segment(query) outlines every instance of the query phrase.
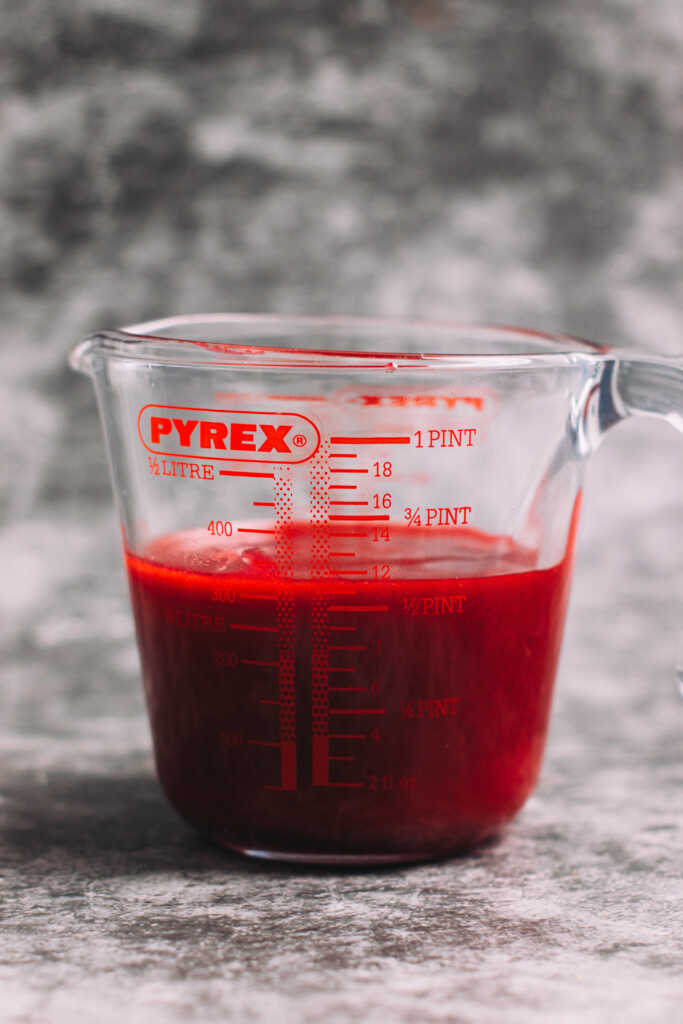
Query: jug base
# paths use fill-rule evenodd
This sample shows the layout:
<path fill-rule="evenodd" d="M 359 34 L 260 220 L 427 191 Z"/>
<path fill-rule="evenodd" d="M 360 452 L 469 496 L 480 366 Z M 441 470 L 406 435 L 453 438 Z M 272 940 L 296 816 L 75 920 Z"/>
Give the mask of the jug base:
<path fill-rule="evenodd" d="M 208 842 L 225 850 L 256 860 L 302 865 L 357 868 L 423 863 L 466 855 L 500 840 L 505 830 L 504 825 L 493 829 L 488 829 L 451 843 L 443 842 L 436 844 L 432 849 L 392 850 L 381 852 L 343 852 L 268 848 L 245 845 L 227 840 L 217 833 L 200 832 Z"/>
<path fill-rule="evenodd" d="M 211 841 L 232 852 L 254 859 L 293 864 L 348 867 L 369 867 L 385 865 L 426 862 L 444 854 L 415 853 L 361 854 L 340 854 L 296 853 L 285 851 L 254 849 L 239 846 L 212 839 Z"/>

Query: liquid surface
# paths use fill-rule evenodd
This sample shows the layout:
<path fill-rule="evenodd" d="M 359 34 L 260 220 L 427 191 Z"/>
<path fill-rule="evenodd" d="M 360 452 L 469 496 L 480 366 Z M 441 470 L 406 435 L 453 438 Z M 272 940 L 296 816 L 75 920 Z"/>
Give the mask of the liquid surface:
<path fill-rule="evenodd" d="M 158 538 L 142 556 L 126 555 L 159 776 L 168 797 L 184 817 L 207 835 L 233 848 L 303 858 L 433 856 L 463 848 L 494 832 L 520 808 L 537 782 L 567 601 L 571 550 L 557 566 L 533 570 L 533 554 L 506 539 L 461 532 L 449 545 L 446 560 L 421 552 L 406 533 L 394 538 L 404 557 L 391 559 L 389 578 L 373 578 L 370 562 L 355 577 L 311 575 L 310 551 L 321 535 L 304 526 L 293 526 L 285 575 L 274 547 L 220 541 L 196 530 Z"/>

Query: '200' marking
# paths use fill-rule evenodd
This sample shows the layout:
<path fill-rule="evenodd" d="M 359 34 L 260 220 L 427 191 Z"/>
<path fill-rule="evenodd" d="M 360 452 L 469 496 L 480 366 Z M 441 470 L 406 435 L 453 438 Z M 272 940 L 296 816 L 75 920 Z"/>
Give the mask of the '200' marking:
<path fill-rule="evenodd" d="M 277 413 L 261 410 L 212 409 L 148 404 L 141 409 L 138 416 L 138 435 L 144 447 L 155 454 L 224 461 L 289 464 L 305 462 L 315 454 L 320 444 L 320 432 L 311 420 L 299 413 Z"/>

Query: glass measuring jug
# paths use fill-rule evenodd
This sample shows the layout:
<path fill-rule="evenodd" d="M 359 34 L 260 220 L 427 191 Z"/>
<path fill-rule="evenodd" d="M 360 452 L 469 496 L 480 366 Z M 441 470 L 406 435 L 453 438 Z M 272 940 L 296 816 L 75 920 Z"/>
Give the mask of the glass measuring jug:
<path fill-rule="evenodd" d="M 368 863 L 429 858 L 462 849 L 499 830 L 521 807 L 535 785 L 542 757 L 568 594 L 574 540 L 586 461 L 608 428 L 633 413 L 660 416 L 683 431 L 683 370 L 674 360 L 623 353 L 567 337 L 508 328 L 363 320 L 217 315 L 164 320 L 95 334 L 72 352 L 72 366 L 91 375 L 98 398 L 123 532 L 125 555 L 159 778 L 170 801 L 199 831 L 231 849 L 254 855 L 303 861 Z"/>

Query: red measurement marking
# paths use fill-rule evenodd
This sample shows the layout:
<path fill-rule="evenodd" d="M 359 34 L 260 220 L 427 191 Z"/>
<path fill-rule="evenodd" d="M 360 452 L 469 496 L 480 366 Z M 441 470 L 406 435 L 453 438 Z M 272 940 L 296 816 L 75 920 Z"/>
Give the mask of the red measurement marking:
<path fill-rule="evenodd" d="M 354 645 L 350 644 L 346 645 L 343 645 L 330 645 L 329 648 L 330 651 L 341 650 L 366 650 L 368 645 Z"/>
<path fill-rule="evenodd" d="M 356 468 L 352 468 L 340 469 L 330 468 L 330 473 L 341 474 L 366 474 L 370 471 L 368 469 Z M 334 457 L 331 454 L 330 457 Z"/>
<path fill-rule="evenodd" d="M 355 507 L 368 506 L 369 502 L 367 501 L 356 501 L 338 500 L 329 501 L 331 506 L 344 506 L 349 507 L 353 506 Z"/>
<path fill-rule="evenodd" d="M 329 552 L 329 557 L 355 557 L 356 552 Z"/>
<path fill-rule="evenodd" d="M 241 532 L 255 534 L 266 534 L 273 535 L 276 531 L 273 529 L 265 529 L 245 528 L 241 528 L 237 527 L 237 532 Z"/>
<path fill-rule="evenodd" d="M 347 715 L 351 714 L 366 715 L 382 715 L 386 713 L 386 709 L 371 709 L 350 708 L 346 709 L 329 709 L 329 715 Z"/>
<path fill-rule="evenodd" d="M 252 503 L 254 507 L 272 508 L 276 507 L 274 502 L 256 502 L 256 501 Z"/>
<path fill-rule="evenodd" d="M 278 401 L 284 400 L 285 401 L 300 401 L 309 402 L 314 401 L 323 402 L 327 402 L 328 398 L 325 396 L 303 395 L 283 395 L 280 394 L 276 395 L 268 395 L 267 398 Z M 229 398 L 234 396 L 228 395 Z"/>
<path fill-rule="evenodd" d="M 340 739 L 363 740 L 367 740 L 367 734 L 330 734 L 328 739 Z"/>
<path fill-rule="evenodd" d="M 329 782 L 329 740 L 327 735 L 313 735 L 312 740 L 312 782 L 314 786 L 326 786 Z"/>
<path fill-rule="evenodd" d="M 337 514 L 335 515 L 330 515 L 328 520 L 333 521 L 363 522 L 368 521 L 390 521 L 390 515 L 363 515 L 359 514 L 355 515 L 349 515 Z M 331 504 L 335 504 L 333 501 Z"/>
<path fill-rule="evenodd" d="M 249 665 L 267 667 L 278 667 L 278 661 L 274 661 L 258 660 L 242 658 L 241 661 L 242 664 Z"/>
<path fill-rule="evenodd" d="M 367 692 L 367 687 L 354 687 L 350 686 L 348 687 L 330 687 L 330 692 Z"/>
<path fill-rule="evenodd" d="M 336 673 L 355 674 L 355 668 L 351 667 L 328 667 L 328 673 Z"/>
<path fill-rule="evenodd" d="M 281 788 L 284 790 L 296 790 L 297 786 L 296 741 L 291 739 L 282 740 L 281 747 Z"/>
<path fill-rule="evenodd" d="M 328 608 L 329 611 L 349 612 L 387 612 L 389 607 L 388 605 L 330 605 Z"/>
<path fill-rule="evenodd" d="M 253 624 L 246 624 L 230 623 L 230 629 L 249 631 L 274 633 L 278 633 L 279 631 L 277 627 L 270 627 Z"/>
<path fill-rule="evenodd" d="M 273 479 L 275 478 L 274 473 L 262 473 L 256 472 L 236 471 L 220 470 L 218 475 L 241 477 Z"/>
<path fill-rule="evenodd" d="M 410 437 L 398 436 L 356 437 L 344 436 L 330 437 L 330 443 L 349 444 L 410 444 Z"/>
<path fill-rule="evenodd" d="M 357 626 L 347 626 L 331 625 L 327 627 L 331 631 L 346 631 L 344 632 L 353 631 L 357 631 Z"/>
<path fill-rule="evenodd" d="M 358 489 L 358 485 L 330 485 L 329 490 L 353 490 Z"/>
<path fill-rule="evenodd" d="M 276 601 L 278 596 L 273 595 L 265 594 L 246 594 L 243 596 L 247 599 L 261 600 Z"/>
<path fill-rule="evenodd" d="M 283 745 L 281 749 L 281 785 L 288 790 L 297 789 L 296 731 L 295 654 L 294 621 L 293 609 L 290 602 L 284 599 L 284 580 L 278 588 L 277 620 L 279 629 L 278 671 L 277 675 L 279 696 L 281 701 L 279 714 L 280 736 Z M 291 542 L 287 537 L 286 528 L 291 521 L 291 515 L 293 487 L 291 478 L 287 475 L 277 478 L 272 492 L 276 508 L 276 521 L 279 532 L 276 536 L 275 554 L 280 572 L 285 579 L 293 573 L 293 550 Z"/>
<path fill-rule="evenodd" d="M 330 453 L 328 458 L 356 458 L 358 457 L 357 453 Z"/>

